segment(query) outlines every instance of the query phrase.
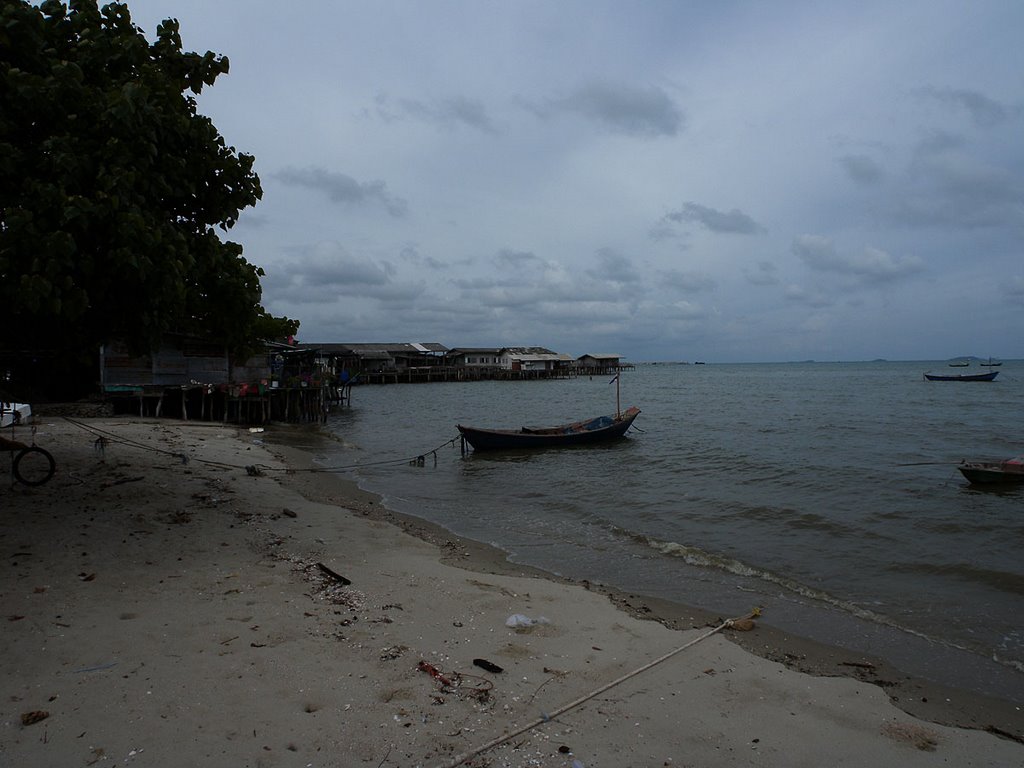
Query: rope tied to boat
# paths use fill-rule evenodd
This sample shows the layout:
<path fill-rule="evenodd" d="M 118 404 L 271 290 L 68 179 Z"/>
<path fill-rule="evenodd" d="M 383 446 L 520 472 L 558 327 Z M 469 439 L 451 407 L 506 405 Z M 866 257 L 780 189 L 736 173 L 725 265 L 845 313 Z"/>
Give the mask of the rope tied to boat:
<path fill-rule="evenodd" d="M 459 436 L 452 437 L 437 447 L 413 457 L 409 457 L 368 462 L 363 462 L 340 466 L 299 468 L 285 467 L 273 467 L 259 463 L 247 465 L 208 460 L 200 457 L 191 457 L 184 452 L 168 450 L 136 441 L 102 428 L 84 423 L 66 416 L 63 420 L 98 437 L 94 444 L 98 456 L 103 460 L 107 446 L 114 444 L 122 444 L 141 450 L 162 454 L 176 459 L 182 464 L 187 464 L 191 461 L 223 469 L 234 470 L 244 470 L 249 476 L 258 477 L 274 472 L 282 472 L 287 474 L 331 472 L 342 472 L 369 467 L 407 464 L 414 466 L 425 466 L 427 456 L 433 456 L 435 467 L 437 464 L 439 451 L 448 446 L 454 446 Z"/>

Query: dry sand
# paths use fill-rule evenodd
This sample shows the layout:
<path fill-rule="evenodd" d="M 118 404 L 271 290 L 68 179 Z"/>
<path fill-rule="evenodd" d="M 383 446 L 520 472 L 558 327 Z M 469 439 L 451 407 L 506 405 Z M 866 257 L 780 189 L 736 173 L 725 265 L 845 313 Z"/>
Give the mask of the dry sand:
<path fill-rule="evenodd" d="M 950 727 L 914 717 L 893 705 L 883 687 L 849 677 L 814 677 L 749 652 L 734 641 L 777 651 L 780 638 L 763 629 L 710 631 L 702 618 L 677 607 L 672 621 L 657 622 L 635 614 L 672 612 L 632 598 L 544 578 L 504 562 L 491 551 L 381 509 L 373 498 L 332 477 L 282 471 L 309 458 L 266 448 L 263 435 L 228 426 L 121 418 L 84 420 L 86 428 L 49 416 L 41 420 L 34 439 L 57 458 L 58 475 L 38 489 L 12 484 L 7 473 L 0 494 L 0 602 L 3 704 L 0 713 L 0 766 L 449 766 L 468 753 L 467 766 L 529 766 L 1007 766 L 1024 764 L 1024 743 L 985 730 Z M 1024 719 L 1016 703 L 971 701 L 961 719 L 1017 737 L 1024 736 Z M 674 656 L 611 687 L 610 683 L 681 647 Z M 548 621 L 516 629 L 505 624 L 515 614 Z M 474 750 L 533 723 L 539 724 L 477 755 Z M 477 658 L 503 668 L 499 673 L 474 665 Z M 246 466 L 263 465 L 262 475 L 249 475 Z M 317 564 L 352 582 L 343 585 Z M 574 708 L 565 705 L 601 691 Z M 97 445 L 98 430 L 112 439 Z"/>

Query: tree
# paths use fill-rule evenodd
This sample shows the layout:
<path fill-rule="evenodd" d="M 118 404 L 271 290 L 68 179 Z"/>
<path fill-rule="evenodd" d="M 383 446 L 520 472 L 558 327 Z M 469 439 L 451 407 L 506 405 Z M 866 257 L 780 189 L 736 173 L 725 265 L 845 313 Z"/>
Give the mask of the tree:
<path fill-rule="evenodd" d="M 250 349 L 256 333 L 269 327 L 294 332 L 298 322 L 269 316 L 260 304 L 262 270 L 243 259 L 241 245 L 220 238 L 263 193 L 251 157 L 227 145 L 209 118 L 198 113 L 195 96 L 229 70 L 227 57 L 183 51 L 177 21 L 163 21 L 152 45 L 132 22 L 127 5 L 115 1 L 100 8 L 95 0 L 72 0 L 69 6 L 49 0 L 36 7 L 22 0 L 0 0 L 0 321 L 8 347 L 93 353 L 99 344 L 114 338 L 124 339 L 138 353 L 152 350 L 164 332 L 193 333 L 221 341 L 231 350 Z"/>

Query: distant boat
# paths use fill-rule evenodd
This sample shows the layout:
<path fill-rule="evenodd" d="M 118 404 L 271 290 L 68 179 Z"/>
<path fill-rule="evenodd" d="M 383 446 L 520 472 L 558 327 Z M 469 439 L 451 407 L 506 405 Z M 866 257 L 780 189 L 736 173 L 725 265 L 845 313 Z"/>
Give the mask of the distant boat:
<path fill-rule="evenodd" d="M 958 465 L 958 469 L 971 484 L 1024 483 L 1024 456 L 1019 456 L 1000 462 L 987 462 L 981 461 L 969 462 L 965 461 Z"/>
<path fill-rule="evenodd" d="M 610 441 L 623 437 L 640 411 L 637 407 L 631 407 L 624 412 L 552 427 L 524 427 L 518 430 L 484 429 L 457 425 L 460 434 L 476 451 L 547 448 L 586 445 Z"/>
<path fill-rule="evenodd" d="M 989 371 L 989 372 L 973 374 L 937 374 L 925 373 L 924 378 L 929 381 L 964 381 L 987 382 L 993 381 L 998 374 L 998 371 Z"/>
<path fill-rule="evenodd" d="M 981 362 L 980 365 L 984 367 L 997 367 L 1002 365 L 1002 361 L 994 360 L 990 357 L 987 362 Z"/>
<path fill-rule="evenodd" d="M 967 367 L 970 365 L 970 361 L 966 360 L 955 360 L 948 363 L 949 367 Z"/>

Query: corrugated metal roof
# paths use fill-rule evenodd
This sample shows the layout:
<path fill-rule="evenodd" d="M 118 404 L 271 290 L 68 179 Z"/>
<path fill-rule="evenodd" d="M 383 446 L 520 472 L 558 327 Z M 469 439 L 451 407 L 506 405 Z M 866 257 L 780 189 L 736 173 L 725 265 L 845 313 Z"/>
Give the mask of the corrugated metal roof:
<path fill-rule="evenodd" d="M 574 358 L 566 354 L 560 353 L 550 353 L 546 354 L 510 354 L 509 357 L 516 360 L 529 362 L 550 361 L 554 360 L 561 361 L 570 361 Z"/>
<path fill-rule="evenodd" d="M 308 342 L 300 342 L 297 347 L 308 349 L 312 348 L 331 353 L 360 352 L 371 350 L 393 353 L 412 352 L 424 353 L 449 351 L 447 347 L 439 343 L 409 343 L 367 342 L 349 343 L 327 342 L 316 343 Z"/>
<path fill-rule="evenodd" d="M 534 354 L 554 355 L 554 352 L 544 347 L 503 347 L 502 350 L 507 352 L 511 355 Z"/>

